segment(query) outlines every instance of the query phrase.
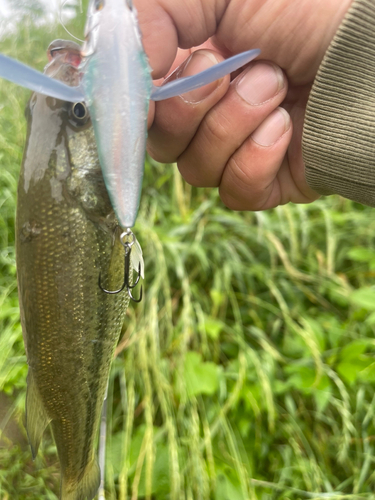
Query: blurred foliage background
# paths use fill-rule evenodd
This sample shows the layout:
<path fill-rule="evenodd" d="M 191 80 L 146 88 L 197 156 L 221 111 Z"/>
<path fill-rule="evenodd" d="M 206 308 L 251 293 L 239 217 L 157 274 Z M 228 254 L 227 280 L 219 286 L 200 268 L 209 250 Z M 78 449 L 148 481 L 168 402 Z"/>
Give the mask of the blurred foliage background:
<path fill-rule="evenodd" d="M 334 196 L 306 206 L 287 206 L 261 213 L 238 213 L 227 210 L 219 200 L 216 190 L 196 189 L 184 184 L 175 166 L 166 166 L 147 160 L 141 209 L 135 230 L 143 248 L 146 268 L 145 297 L 141 304 L 130 306 L 110 378 L 106 476 L 106 499 L 180 500 L 375 499 L 375 414 L 374 397 L 375 375 L 375 244 L 374 210 Z M 59 469 L 54 443 L 48 430 L 36 461 L 32 461 L 23 424 L 27 367 L 19 319 L 14 244 L 14 224 L 17 180 L 26 136 L 24 108 L 30 92 L 0 79 L 0 498 L 21 500 L 33 498 L 58 499 Z M 46 63 L 45 49 L 53 38 L 69 38 L 60 24 L 40 25 L 43 5 L 35 1 L 30 11 L 22 11 L 16 30 L 0 39 L 0 50 L 41 70 Z M 83 31 L 84 16 L 77 6 L 77 16 L 68 27 L 78 37 Z"/>

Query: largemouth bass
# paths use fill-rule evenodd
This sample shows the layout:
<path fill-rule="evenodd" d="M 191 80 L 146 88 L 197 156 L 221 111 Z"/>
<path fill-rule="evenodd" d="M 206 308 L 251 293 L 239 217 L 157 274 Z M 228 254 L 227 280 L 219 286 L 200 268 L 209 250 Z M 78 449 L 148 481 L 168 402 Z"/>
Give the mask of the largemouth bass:
<path fill-rule="evenodd" d="M 128 294 L 107 295 L 98 286 L 99 272 L 103 285 L 110 289 L 121 287 L 124 269 L 124 249 L 119 238 L 120 230 L 107 193 L 101 172 L 93 129 L 84 103 L 73 104 L 35 93 L 28 104 L 28 137 L 18 186 L 16 255 L 21 319 L 28 361 L 26 408 L 26 428 L 33 456 L 36 456 L 44 429 L 50 423 L 56 444 L 61 468 L 61 500 L 92 500 L 99 486 L 100 473 L 96 458 L 96 443 L 99 423 L 113 352 L 119 337 L 129 299 Z M 80 60 L 80 47 L 72 42 L 64 42 L 57 50 L 55 46 L 48 52 L 50 61 L 44 73 L 68 85 L 77 86 L 81 76 L 77 66 Z"/>

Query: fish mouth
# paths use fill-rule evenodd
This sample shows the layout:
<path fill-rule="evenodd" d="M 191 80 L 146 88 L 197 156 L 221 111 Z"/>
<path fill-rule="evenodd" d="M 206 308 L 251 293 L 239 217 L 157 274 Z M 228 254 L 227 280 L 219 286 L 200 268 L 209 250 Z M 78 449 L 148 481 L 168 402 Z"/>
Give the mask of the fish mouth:
<path fill-rule="evenodd" d="M 81 47 L 76 42 L 57 39 L 59 40 L 52 41 L 47 50 L 47 54 L 49 62 L 44 70 L 45 74 L 70 86 L 77 86 L 80 84 L 83 74 L 79 71 L 79 67 L 82 61 Z"/>

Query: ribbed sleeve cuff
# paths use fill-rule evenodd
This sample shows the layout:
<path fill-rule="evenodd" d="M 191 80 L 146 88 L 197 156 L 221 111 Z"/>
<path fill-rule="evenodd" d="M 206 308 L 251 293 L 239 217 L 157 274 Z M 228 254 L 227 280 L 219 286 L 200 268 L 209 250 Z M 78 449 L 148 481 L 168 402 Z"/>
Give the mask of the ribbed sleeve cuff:
<path fill-rule="evenodd" d="M 340 194 L 345 197 L 375 207 L 375 0 L 354 0 L 323 59 L 311 91 L 306 112 L 303 139 L 303 149 L 306 179 L 311 188 L 321 194 Z"/>

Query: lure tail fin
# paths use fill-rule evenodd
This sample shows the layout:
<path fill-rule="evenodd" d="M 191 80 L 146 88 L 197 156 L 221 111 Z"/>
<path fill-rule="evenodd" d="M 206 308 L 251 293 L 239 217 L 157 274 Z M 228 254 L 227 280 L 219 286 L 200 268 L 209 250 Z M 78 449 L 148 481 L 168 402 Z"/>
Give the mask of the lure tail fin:
<path fill-rule="evenodd" d="M 79 102 L 85 100 L 84 93 L 80 87 L 71 87 L 19 62 L 0 53 L 0 77 L 22 86 L 39 93 L 59 99 L 72 102 Z"/>
<path fill-rule="evenodd" d="M 219 63 L 195 75 L 175 80 L 159 87 L 153 86 L 153 89 L 151 93 L 151 99 L 155 101 L 163 100 L 183 94 L 191 90 L 201 87 L 221 78 L 227 74 L 234 72 L 257 57 L 260 53 L 260 49 L 254 49 L 249 51 L 238 54 Z"/>
<path fill-rule="evenodd" d="M 71 481 L 63 477 L 61 483 L 60 500 L 93 500 L 98 491 L 100 483 L 100 469 L 96 459 L 93 459 L 86 467 L 83 474 L 79 480 Z"/>
<path fill-rule="evenodd" d="M 26 408 L 26 418 L 25 425 L 33 459 L 35 459 L 37 454 L 43 433 L 45 429 L 51 420 L 46 413 L 34 380 L 31 368 L 29 368 L 27 379 Z"/>

